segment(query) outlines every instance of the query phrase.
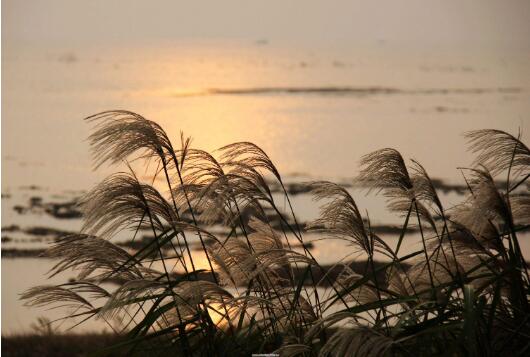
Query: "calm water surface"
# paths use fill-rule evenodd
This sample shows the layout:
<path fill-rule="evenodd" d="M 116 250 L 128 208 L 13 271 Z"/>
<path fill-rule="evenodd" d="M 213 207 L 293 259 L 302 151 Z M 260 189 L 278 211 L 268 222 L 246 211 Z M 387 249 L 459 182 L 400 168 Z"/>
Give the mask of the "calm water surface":
<path fill-rule="evenodd" d="M 79 48 L 55 46 L 16 48 L 2 55 L 2 166 L 2 226 L 17 225 L 22 228 L 41 226 L 72 231 L 79 230 L 81 220 L 54 220 L 42 214 L 20 215 L 12 209 L 35 196 L 58 200 L 75 197 L 66 190 L 85 190 L 115 169 L 92 170 L 87 140 L 91 128 L 81 118 L 103 110 L 124 109 L 135 111 L 160 123 L 176 141 L 182 132 L 193 137 L 194 147 L 212 150 L 234 141 L 253 141 L 267 151 L 284 175 L 302 174 L 304 179 L 323 178 L 342 181 L 356 175 L 360 156 L 378 148 L 395 147 L 406 157 L 419 159 L 432 176 L 455 183 L 461 181 L 457 167 L 469 165 L 472 160 L 461 134 L 472 129 L 497 128 L 516 133 L 520 127 L 527 141 L 530 127 L 530 61 L 527 55 L 518 54 L 442 52 L 417 53 L 379 47 L 320 51 L 234 41 L 196 42 L 190 43 L 168 43 L 139 47 L 115 47 Z M 30 259 L 2 259 L 2 324 L 5 332 L 26 331 L 37 316 L 56 316 L 54 312 L 27 309 L 18 302 L 18 294 L 31 286 L 43 283 L 43 274 L 53 265 L 49 260 Z M 361 208 L 368 210 L 374 223 L 396 224 L 401 220 L 385 211 L 383 201 L 352 191 Z M 315 255 L 322 263 L 332 263 L 342 256 L 345 248 L 339 242 L 316 243 Z M 295 210 L 302 220 L 314 218 L 318 207 L 306 195 L 294 198 Z M 38 248 L 47 245 L 23 234 L 10 234 L 18 240 L 4 243 L 3 247 Z M 450 193 L 442 196 L 448 208 L 462 198 Z M 404 249 L 413 251 L 415 242 L 411 239 Z M 88 325 L 84 327 L 101 329 L 101 325 Z M 385 237 L 392 245 L 396 237 Z M 37 190 L 27 190 L 30 185 L 38 186 Z M 530 245 L 523 248 L 530 253 Z"/>

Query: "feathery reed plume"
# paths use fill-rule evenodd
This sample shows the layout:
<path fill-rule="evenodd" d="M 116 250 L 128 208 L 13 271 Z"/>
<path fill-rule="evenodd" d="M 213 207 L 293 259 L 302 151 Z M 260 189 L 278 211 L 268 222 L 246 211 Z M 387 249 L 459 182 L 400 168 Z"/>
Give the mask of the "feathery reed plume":
<path fill-rule="evenodd" d="M 453 220 L 466 227 L 479 236 L 484 236 L 484 232 L 490 228 L 492 224 L 508 224 L 511 220 L 511 212 L 502 194 L 495 185 L 494 179 L 486 168 L 476 169 L 471 170 L 472 178 L 469 183 L 472 193 L 464 203 L 454 208 L 451 216 Z"/>
<path fill-rule="evenodd" d="M 265 152 L 255 144 L 248 142 L 238 142 L 219 148 L 222 153 L 221 159 L 223 163 L 227 163 L 236 162 L 248 168 L 261 168 L 271 172 L 281 183 L 281 176 L 273 163 Z"/>
<path fill-rule="evenodd" d="M 353 301 L 360 304 L 365 304 L 373 302 L 378 301 L 379 297 L 375 287 L 364 284 L 350 292 L 344 297 L 348 301 Z M 347 287 L 352 286 L 363 278 L 363 276 L 354 272 L 350 267 L 344 266 L 343 270 L 337 278 L 337 281 L 340 286 Z"/>
<path fill-rule="evenodd" d="M 389 210 L 405 215 L 412 209 L 420 218 L 426 220 L 435 231 L 436 229 L 436 224 L 428 209 L 416 200 L 415 191 L 413 183 L 401 154 L 397 150 L 390 148 L 385 148 L 363 156 L 361 160 L 361 170 L 357 178 L 358 183 L 368 188 L 368 192 L 374 190 L 378 192 L 383 191 L 383 195 L 387 198 L 388 206 Z M 423 194 L 427 193 L 419 191 Z"/>
<path fill-rule="evenodd" d="M 406 217 L 404 227 L 397 246 L 396 251 L 399 249 L 411 213 L 415 213 L 422 240 L 423 247 L 424 261 L 419 263 L 427 270 L 431 287 L 434 294 L 434 284 L 433 273 L 424 235 L 422 221 L 427 221 L 432 229 L 436 232 L 436 224 L 428 209 L 415 197 L 415 189 L 413 183 L 401 154 L 396 149 L 386 148 L 374 152 L 364 156 L 361 160 L 361 170 L 358 177 L 358 181 L 362 184 L 368 187 L 369 191 L 374 190 L 383 191 L 383 195 L 387 198 L 387 206 L 390 211 L 397 212 Z"/>
<path fill-rule="evenodd" d="M 67 287 L 61 286 L 43 285 L 31 288 L 23 293 L 20 298 L 28 301 L 24 304 L 27 306 L 44 306 L 55 305 L 54 308 L 64 307 L 78 309 L 84 308 L 92 311 L 93 307 L 91 303 L 77 292 Z"/>
<path fill-rule="evenodd" d="M 357 247 L 369 255 L 373 254 L 371 241 L 363 219 L 355 202 L 349 193 L 342 187 L 336 184 L 329 182 L 322 181 L 309 184 L 315 201 L 319 201 L 325 199 L 331 200 L 320 207 L 320 217 L 309 224 L 308 229 L 323 232 L 339 239 L 346 239 L 351 242 Z M 375 235 L 371 234 L 374 240 L 374 247 L 377 252 L 392 257 L 391 250 L 384 241 Z"/>
<path fill-rule="evenodd" d="M 263 206 L 260 202 L 267 203 L 271 202 L 270 198 L 267 193 L 262 191 L 254 182 L 245 177 L 229 174 L 216 178 L 204 185 L 183 186 L 174 191 L 178 201 L 182 203 L 183 191 L 186 190 L 190 201 L 198 215 L 198 220 L 208 225 L 219 222 L 231 226 L 237 224 L 240 219 L 240 214 L 242 210 L 251 210 L 261 217 L 265 217 Z"/>
<path fill-rule="evenodd" d="M 174 287 L 175 294 L 180 298 L 176 301 L 180 301 L 185 306 L 196 306 L 204 301 L 209 305 L 213 303 L 221 303 L 225 298 L 229 299 L 233 297 L 229 292 L 213 282 L 205 281 L 182 281 Z"/>
<path fill-rule="evenodd" d="M 90 279 L 99 282 L 109 279 L 114 278 L 126 280 L 133 280 L 141 278 L 145 276 L 159 276 L 161 273 L 138 264 L 134 257 L 118 246 L 104 239 L 89 235 L 80 234 L 66 236 L 60 239 L 49 249 L 45 253 L 46 257 L 59 260 L 50 271 L 50 277 L 54 276 L 72 269 L 78 272 L 76 277 L 80 280 Z"/>
<path fill-rule="evenodd" d="M 80 201 L 85 220 L 80 234 L 59 238 L 45 254 L 56 261 L 48 275 L 74 271 L 78 279 L 66 284 L 35 286 L 20 297 L 30 306 L 68 307 L 71 317 L 98 318 L 119 322 L 124 341 L 106 351 L 127 355 L 159 354 L 196 355 L 247 355 L 277 351 L 283 355 L 326 356 L 491 355 L 526 355 L 529 349 L 530 312 L 528 271 L 516 234 L 529 228 L 530 206 L 528 175 L 510 186 L 510 173 L 524 174 L 530 165 L 529 149 L 517 138 L 501 131 L 487 130 L 466 134 L 481 166 L 471 170 L 470 193 L 464 202 L 446 213 L 433 183 L 423 166 L 413 159 L 409 168 L 398 151 L 385 148 L 362 157 L 358 182 L 370 190 L 384 193 L 389 210 L 406 217 L 395 250 L 373 231 L 368 215 L 364 218 L 350 192 L 337 184 L 321 181 L 309 185 L 315 201 L 323 201 L 319 217 L 307 226 L 308 232 L 326 235 L 318 241 L 337 239 L 350 243 L 344 258 L 326 271 L 307 247 L 281 176 L 267 154 L 255 144 L 242 142 L 221 147 L 219 160 L 206 151 L 191 148 L 191 139 L 181 134 L 181 146 L 176 151 L 161 126 L 129 111 L 107 111 L 88 118 L 96 127 L 90 138 L 96 167 L 133 160 L 158 163 L 152 181 L 164 173 L 168 198 L 151 184 L 141 182 L 129 165 L 130 173 L 117 173 L 102 181 Z M 398 251 L 409 224 L 409 218 L 415 216 L 423 248 L 404 256 Z M 150 229 L 154 237 L 140 241 L 137 249 L 126 250 L 111 242 L 118 231 L 134 238 L 140 229 Z M 291 213 L 290 218 L 278 207 L 272 184 L 281 191 Z M 363 274 L 347 262 L 352 253 L 367 259 Z M 492 175 L 508 170 L 506 190 L 497 188 Z M 190 246 L 197 237 L 203 251 L 192 252 Z M 195 264 L 205 259 L 210 270 L 199 270 Z M 101 284 L 111 281 L 119 285 L 111 290 Z M 289 242 L 295 237 L 298 247 Z"/>
<path fill-rule="evenodd" d="M 122 162 L 135 153 L 139 152 L 138 158 L 165 157 L 166 152 L 174 152 L 171 143 L 164 130 L 156 123 L 146 119 L 140 115 L 129 111 L 119 110 L 112 110 L 99 113 L 88 117 L 86 120 L 95 124 L 95 131 L 90 135 L 89 139 L 92 149 L 95 164 L 96 168 L 108 162 L 112 164 L 117 164 Z"/>
<path fill-rule="evenodd" d="M 214 179 L 225 176 L 225 173 L 223 167 L 211 154 L 203 150 L 188 148 L 187 151 L 186 162 L 187 164 L 185 173 L 183 179 L 188 184 L 206 184 Z"/>
<path fill-rule="evenodd" d="M 527 192 L 527 194 L 522 194 L 516 195 L 512 194 L 510 198 L 510 206 L 513 219 L 515 223 L 522 225 L 530 225 L 530 196 Z"/>
<path fill-rule="evenodd" d="M 411 169 L 413 173 L 411 179 L 413 185 L 415 198 L 423 202 L 426 202 L 427 204 L 435 209 L 435 213 L 440 217 L 444 216 L 444 210 L 440 199 L 428 174 L 425 169 L 420 163 L 415 160 L 411 160 L 413 164 L 412 165 Z"/>
<path fill-rule="evenodd" d="M 99 311 L 99 315 L 107 319 L 115 318 L 119 313 L 123 313 L 123 310 L 132 305 L 134 306 L 137 302 L 142 300 L 142 298 L 147 299 L 153 299 L 153 297 L 161 294 L 165 290 L 166 286 L 163 282 L 156 280 L 142 279 L 128 280 L 118 288 L 109 298 Z"/>
<path fill-rule="evenodd" d="M 501 130 L 485 129 L 483 130 L 470 131 L 464 135 L 468 140 L 472 152 L 478 154 L 473 164 L 478 165 L 480 164 L 486 166 L 494 175 L 511 168 L 517 172 L 521 173 L 529 170 L 530 164 L 530 149 L 517 138 Z"/>
<path fill-rule="evenodd" d="M 334 333 L 320 351 L 320 356 L 350 356 L 354 357 L 361 356 L 370 356 L 379 357 L 387 356 L 393 344 L 393 340 L 374 329 L 361 326 L 342 329 Z"/>
<path fill-rule="evenodd" d="M 151 228 L 151 223 L 147 217 L 151 219 L 156 230 L 162 232 L 170 224 L 179 220 L 170 204 L 154 187 L 139 182 L 133 174 L 119 173 L 110 176 L 86 194 L 80 203 L 85 219 L 82 231 L 91 234 L 98 234 L 103 237 L 111 236 L 118 231 L 127 228 L 136 230 L 138 226 Z"/>
<path fill-rule="evenodd" d="M 391 198 L 394 192 L 389 190 L 406 191 L 412 189 L 413 186 L 405 163 L 401 155 L 397 150 L 390 148 L 385 148 L 373 152 L 362 157 L 360 163 L 363 168 L 360 172 L 358 179 L 360 183 L 365 185 L 371 190 L 383 190 L 388 189 L 387 195 Z"/>
<path fill-rule="evenodd" d="M 249 236 L 250 244 L 242 238 L 232 238 L 228 239 L 223 243 L 218 243 L 210 249 L 210 254 L 218 269 L 221 279 L 221 284 L 233 284 L 234 287 L 247 285 L 253 279 L 261 275 L 264 281 L 269 281 L 277 284 L 285 279 L 281 278 L 280 271 L 289 264 L 297 262 L 309 264 L 314 262 L 304 255 L 288 249 L 277 247 L 278 241 L 265 236 L 254 233 Z"/>

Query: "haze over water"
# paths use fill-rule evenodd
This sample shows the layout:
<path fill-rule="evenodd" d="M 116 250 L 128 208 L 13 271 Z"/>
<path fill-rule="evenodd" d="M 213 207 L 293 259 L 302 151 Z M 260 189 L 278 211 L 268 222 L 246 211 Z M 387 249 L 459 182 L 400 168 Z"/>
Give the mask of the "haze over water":
<path fill-rule="evenodd" d="M 108 109 L 129 109 L 159 123 L 177 143 L 181 131 L 193 138 L 193 146 L 210 151 L 235 141 L 251 141 L 264 148 L 284 175 L 301 174 L 305 177 L 339 180 L 356 176 L 360 156 L 382 147 L 395 147 L 406 157 L 420 160 L 431 176 L 461 183 L 461 175 L 457 168 L 470 165 L 474 156 L 467 152 L 462 133 L 473 129 L 496 128 L 516 134 L 520 128 L 527 143 L 530 129 L 530 4 L 525 1 L 494 2 L 416 1 L 405 11 L 395 2 L 363 1 L 310 3 L 298 1 L 248 5 L 247 1 L 211 2 L 69 1 L 12 1 L 2 1 L 2 192 L 12 198 L 2 200 L 2 226 L 13 224 L 27 227 L 41 224 L 75 231 L 76 224 L 17 214 L 12 208 L 32 196 L 23 187 L 38 186 L 40 196 L 62 195 L 67 190 L 86 190 L 116 168 L 93 172 L 87 139 L 91 127 L 81 118 Z M 308 198 L 295 202 L 303 215 L 312 216 Z M 380 204 L 370 213 L 387 223 L 393 219 L 383 214 Z M 28 319 L 10 326 L 17 329 L 26 326 Z M 16 304 L 15 294 L 6 298 Z M 450 204 L 459 200 L 450 196 Z M 37 274 L 45 272 L 27 268 Z"/>
<path fill-rule="evenodd" d="M 91 129 L 80 119 L 105 109 L 126 109 L 135 111 L 161 124 L 176 139 L 181 131 L 193 137 L 195 146 L 210 150 L 234 141 L 253 141 L 266 150 L 285 174 L 297 172 L 326 177 L 355 176 L 359 156 L 381 147 L 396 147 L 407 157 L 419 158 L 434 177 L 458 178 L 455 167 L 469 165 L 472 156 L 466 154 L 462 133 L 473 128 L 501 128 L 514 133 L 528 130 L 530 102 L 529 7 L 525 1 L 513 2 L 512 6 L 486 2 L 478 8 L 455 2 L 431 2 L 430 6 L 410 6 L 406 12 L 391 2 L 324 2 L 317 4 L 270 2 L 265 6 L 249 6 L 244 0 L 220 4 L 159 2 L 159 7 L 137 1 L 91 2 L 61 1 L 3 2 L 3 154 L 3 190 L 29 184 L 59 188 L 85 188 L 100 177 L 92 172 L 86 139 Z M 186 97 L 190 94 L 206 94 L 209 89 L 242 90 L 236 93 Z M 298 92 L 252 90 L 267 89 L 303 89 Z M 328 91 L 348 87 L 352 92 Z M 387 94 L 383 89 L 398 90 Z"/>

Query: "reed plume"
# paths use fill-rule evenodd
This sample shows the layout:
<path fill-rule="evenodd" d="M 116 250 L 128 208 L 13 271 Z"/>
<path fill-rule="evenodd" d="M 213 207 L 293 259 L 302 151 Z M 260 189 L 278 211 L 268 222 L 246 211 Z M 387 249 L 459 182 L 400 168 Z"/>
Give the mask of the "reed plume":
<path fill-rule="evenodd" d="M 463 203 L 446 210 L 426 169 L 414 159 L 408 164 L 395 149 L 382 149 L 363 157 L 357 183 L 372 192 L 383 192 L 389 210 L 405 219 L 395 248 L 375 233 L 367 213 L 363 215 L 350 190 L 325 180 L 307 185 L 320 207 L 320 216 L 305 227 L 298 222 L 285 183 L 270 157 L 257 145 L 243 141 L 220 148 L 219 157 L 191 146 L 191 140 L 181 134 L 179 146 L 174 146 L 161 126 L 133 112 L 107 111 L 87 118 L 95 127 L 90 139 L 96 168 L 104 164 L 125 164 L 128 171 L 115 174 L 102 181 L 80 201 L 85 219 L 81 233 L 58 239 L 45 254 L 56 262 L 48 275 L 75 272 L 75 280 L 64 284 L 35 286 L 21 296 L 31 306 L 61 306 L 69 309 L 69 317 L 98 318 L 107 322 L 122 340 L 101 353 L 135 355 L 242 355 L 277 352 L 285 356 L 294 356 L 523 355 L 529 352 L 530 309 L 528 304 L 530 282 L 518 235 L 528 229 L 530 217 L 529 183 L 530 152 L 520 138 L 498 130 L 483 130 L 465 134 L 478 158 L 467 175 L 469 191 Z M 347 241 L 349 251 L 330 269 L 323 268 L 309 249 L 306 234 L 320 237 L 314 242 Z M 132 239 L 145 230 L 151 234 L 135 249 L 123 249 L 115 242 L 118 235 Z M 405 256 L 399 251 L 403 241 L 419 238 L 422 248 Z M 150 183 L 139 178 L 128 162 L 144 163 L 151 173 Z M 499 187 L 496 176 L 507 171 L 506 187 Z M 365 261 L 363 272 L 353 269 L 358 261 Z M 276 204 L 279 199 L 286 201 L 287 211 Z M 164 185 L 153 184 L 160 175 Z M 111 282 L 119 286 L 111 288 L 102 285 Z"/>

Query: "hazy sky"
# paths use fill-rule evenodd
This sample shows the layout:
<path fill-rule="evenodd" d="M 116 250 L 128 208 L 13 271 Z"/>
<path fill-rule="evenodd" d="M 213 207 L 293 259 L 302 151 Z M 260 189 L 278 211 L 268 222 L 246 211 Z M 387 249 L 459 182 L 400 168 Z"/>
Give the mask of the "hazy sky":
<path fill-rule="evenodd" d="M 387 44 L 418 48 L 437 46 L 519 50 L 530 51 L 530 1 L 526 0 L 455 0 L 377 1 L 373 0 L 339 1 L 260 1 L 238 0 L 209 1 L 143 0 L 2 0 L 2 37 L 4 45 L 15 43 L 33 46 L 44 45 L 100 45 L 122 43 L 126 45 L 138 43 L 205 38 L 221 38 L 249 40 L 266 39 L 274 43 L 289 44 L 345 46 L 371 44 L 383 41 Z"/>

